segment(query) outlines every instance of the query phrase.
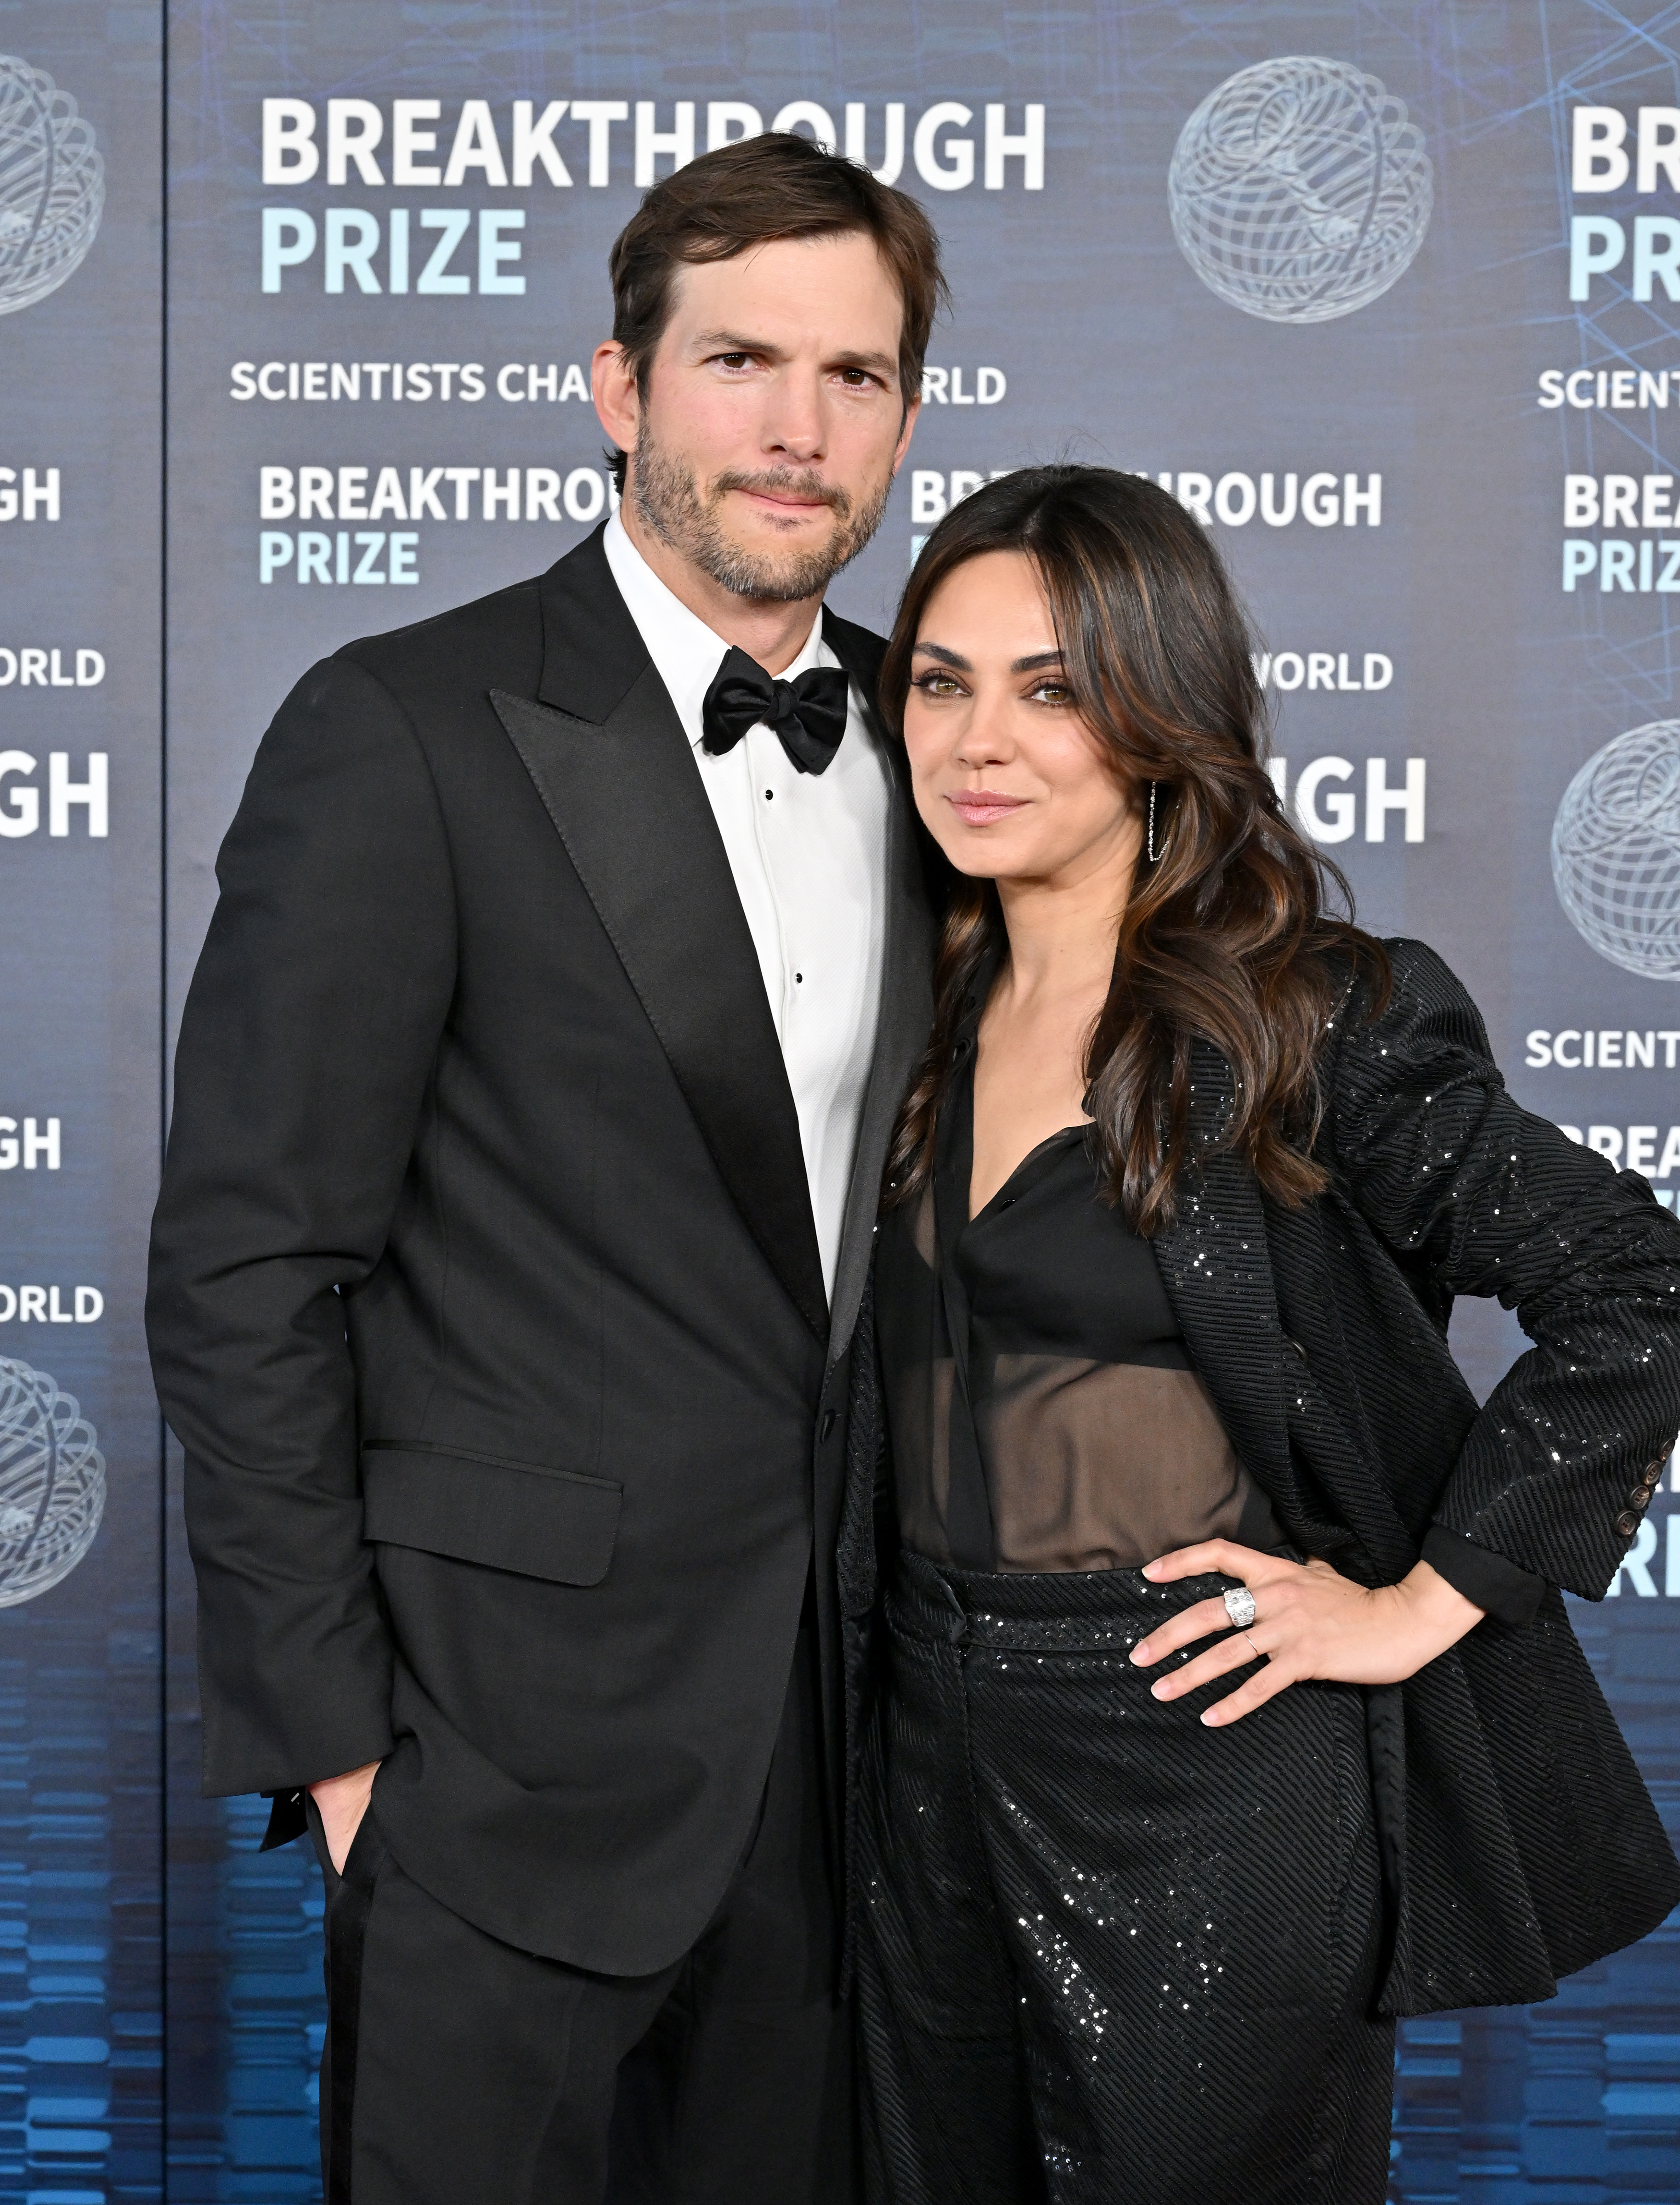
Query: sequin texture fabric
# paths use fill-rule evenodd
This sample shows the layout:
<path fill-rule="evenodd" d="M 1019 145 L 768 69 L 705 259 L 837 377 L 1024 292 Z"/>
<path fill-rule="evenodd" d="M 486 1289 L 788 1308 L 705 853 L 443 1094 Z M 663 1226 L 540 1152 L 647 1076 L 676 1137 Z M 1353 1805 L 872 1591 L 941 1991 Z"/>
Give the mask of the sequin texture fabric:
<path fill-rule="evenodd" d="M 866 1752 L 860 1822 L 858 1988 L 866 2056 L 865 2129 L 873 2205 L 1373 2205 L 1385 2195 L 1393 2026 L 1367 2016 L 1379 1961 L 1382 1903 L 1361 1694 L 1345 1686 L 1300 1685 L 1227 1730 L 1208 1731 L 1195 1719 L 1214 1693 L 1157 1703 L 1129 1649 L 1172 1609 L 1223 1590 L 1222 1578 L 1155 1589 L 1133 1571 L 993 1577 L 948 1571 L 908 1554 L 887 1604 L 890 1685 Z"/>
<path fill-rule="evenodd" d="M 1397 1582 L 1427 1554 L 1446 1571 L 1468 1558 L 1513 1594 L 1507 1613 L 1490 1619 L 1405 1683 L 1362 1695 L 1387 1908 L 1375 2010 L 1388 2016 L 1546 1999 L 1562 1977 L 1647 1934 L 1680 1901 L 1680 1868 L 1570 1626 L 1559 1588 L 1600 1598 L 1641 1525 L 1680 1423 L 1680 1220 L 1659 1208 L 1649 1188 L 1519 1107 L 1505 1089 L 1474 1002 L 1440 958 L 1422 942 L 1390 941 L 1393 990 L 1379 1008 L 1363 983 L 1342 1001 L 1323 1041 L 1321 1159 L 1332 1182 L 1320 1199 L 1291 1211 L 1266 1202 L 1243 1161 L 1216 1145 L 1232 1097 L 1230 1069 L 1209 1045 L 1193 1052 L 1196 1166 L 1155 1255 L 1195 1366 L 1244 1465 L 1264 1489 L 1290 1542 L 1367 1585 Z M 876 1558 L 894 1535 L 883 1408 L 866 1304 L 852 1365 L 849 1481 L 838 1559 L 847 1644 L 848 1806 L 854 1863 L 865 1856 L 858 1772 L 865 1748 L 882 1754 L 870 1814 L 944 1812 L 899 1775 L 938 1707 L 968 1735 L 971 1700 L 955 1691 L 896 1706 L 917 1673 L 876 1608 Z M 1481 1406 L 1451 1360 L 1446 1323 L 1457 1293 L 1494 1294 L 1517 1312 L 1532 1345 Z M 851 1915 L 858 1959 L 882 1970 L 893 1917 L 853 1876 Z M 868 1707 L 884 1688 L 889 1698 L 871 1741 Z"/>

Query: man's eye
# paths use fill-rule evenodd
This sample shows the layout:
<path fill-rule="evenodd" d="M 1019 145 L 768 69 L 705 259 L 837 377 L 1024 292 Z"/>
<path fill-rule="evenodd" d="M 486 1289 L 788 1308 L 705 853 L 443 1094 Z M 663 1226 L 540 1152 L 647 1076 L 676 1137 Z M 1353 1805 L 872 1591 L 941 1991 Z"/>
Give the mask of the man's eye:
<path fill-rule="evenodd" d="M 874 379 L 866 371 L 854 368 L 841 371 L 841 378 L 847 387 L 857 389 L 867 388 Z"/>
<path fill-rule="evenodd" d="M 737 352 L 718 356 L 720 363 L 732 368 L 745 366 L 752 356 L 744 352 Z"/>

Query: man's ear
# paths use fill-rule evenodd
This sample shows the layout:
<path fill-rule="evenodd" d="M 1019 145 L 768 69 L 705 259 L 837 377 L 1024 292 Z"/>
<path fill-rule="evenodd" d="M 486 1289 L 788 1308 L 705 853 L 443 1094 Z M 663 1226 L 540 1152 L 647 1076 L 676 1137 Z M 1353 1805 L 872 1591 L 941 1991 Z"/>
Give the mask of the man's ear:
<path fill-rule="evenodd" d="M 634 452 L 639 431 L 640 402 L 636 374 L 621 343 L 609 339 L 596 348 L 591 362 L 592 399 L 601 424 L 614 443 L 626 454 Z"/>
<path fill-rule="evenodd" d="M 905 407 L 904 421 L 892 464 L 892 474 L 895 478 L 907 453 L 912 433 L 921 409 L 921 399 L 919 394 Z"/>

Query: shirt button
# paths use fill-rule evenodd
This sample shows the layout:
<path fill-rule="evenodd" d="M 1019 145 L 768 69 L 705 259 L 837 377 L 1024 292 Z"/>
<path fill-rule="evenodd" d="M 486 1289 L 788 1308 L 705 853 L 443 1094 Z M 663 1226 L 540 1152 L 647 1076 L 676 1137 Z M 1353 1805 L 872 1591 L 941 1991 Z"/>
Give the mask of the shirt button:
<path fill-rule="evenodd" d="M 1615 1519 L 1615 1528 L 1624 1538 L 1631 1538 L 1640 1527 L 1640 1517 L 1631 1510 L 1625 1510 Z"/>

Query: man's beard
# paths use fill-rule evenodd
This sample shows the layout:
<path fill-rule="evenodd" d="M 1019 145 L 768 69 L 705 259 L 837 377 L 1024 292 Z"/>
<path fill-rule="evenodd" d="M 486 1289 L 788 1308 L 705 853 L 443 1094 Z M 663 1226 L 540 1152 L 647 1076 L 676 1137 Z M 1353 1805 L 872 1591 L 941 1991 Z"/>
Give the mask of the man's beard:
<path fill-rule="evenodd" d="M 732 469 L 714 477 L 703 495 L 693 471 L 643 431 L 632 461 L 632 493 L 639 519 L 667 545 L 732 594 L 765 602 L 793 602 L 822 595 L 828 582 L 864 547 L 879 526 L 891 487 L 890 475 L 861 502 L 814 473 L 787 467 L 753 472 Z M 751 551 L 726 536 L 718 514 L 726 493 L 742 489 L 819 500 L 832 510 L 836 525 L 825 545 L 783 551 Z"/>

